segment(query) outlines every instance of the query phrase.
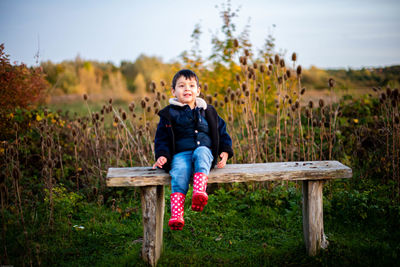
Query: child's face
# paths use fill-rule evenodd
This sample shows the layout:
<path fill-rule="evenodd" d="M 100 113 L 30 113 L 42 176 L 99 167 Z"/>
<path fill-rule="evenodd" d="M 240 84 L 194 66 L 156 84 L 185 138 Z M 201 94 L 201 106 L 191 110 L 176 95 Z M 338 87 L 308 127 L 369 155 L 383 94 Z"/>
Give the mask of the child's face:
<path fill-rule="evenodd" d="M 190 79 L 186 79 L 184 76 L 180 76 L 177 81 L 175 88 L 172 88 L 172 94 L 177 98 L 179 102 L 183 104 L 187 104 L 193 109 L 195 106 L 195 102 L 196 98 L 200 93 L 200 89 L 197 85 L 196 79 L 194 77 Z"/>

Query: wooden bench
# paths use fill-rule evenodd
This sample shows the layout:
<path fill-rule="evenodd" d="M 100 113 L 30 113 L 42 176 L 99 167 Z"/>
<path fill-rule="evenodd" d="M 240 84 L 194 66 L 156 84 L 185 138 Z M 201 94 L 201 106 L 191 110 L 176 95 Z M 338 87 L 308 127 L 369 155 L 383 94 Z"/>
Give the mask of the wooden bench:
<path fill-rule="evenodd" d="M 352 178 L 352 170 L 346 166 L 337 161 L 309 161 L 307 162 L 289 162 L 267 163 L 245 164 L 228 164 L 224 169 L 214 169 L 210 172 L 208 183 L 260 182 L 267 181 L 302 181 L 303 203 L 302 207 L 303 217 L 303 231 L 306 249 L 308 254 L 312 256 L 316 255 L 320 248 L 326 248 L 328 244 L 324 233 L 323 218 L 323 184 L 325 180 L 341 178 Z M 133 167 L 131 168 L 109 168 L 107 176 L 107 186 L 112 187 L 126 187 L 137 186 L 141 188 L 141 197 L 144 231 L 142 251 L 142 256 L 145 261 L 154 266 L 161 255 L 165 201 L 164 190 L 164 185 L 170 185 L 170 175 L 162 170 L 154 170 L 150 167 Z"/>

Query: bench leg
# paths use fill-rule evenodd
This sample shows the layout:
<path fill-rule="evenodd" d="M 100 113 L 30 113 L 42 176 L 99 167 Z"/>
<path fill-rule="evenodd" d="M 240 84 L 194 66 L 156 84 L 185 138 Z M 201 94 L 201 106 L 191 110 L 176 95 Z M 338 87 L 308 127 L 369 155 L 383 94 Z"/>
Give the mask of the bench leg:
<path fill-rule="evenodd" d="M 303 195 L 303 231 L 306 249 L 309 256 L 315 256 L 318 252 L 320 248 L 324 249 L 328 246 L 328 242 L 324 233 L 323 218 L 323 181 L 303 181 L 303 185 L 302 189 Z"/>
<path fill-rule="evenodd" d="M 143 235 L 142 258 L 148 263 L 152 266 L 155 266 L 161 254 L 163 238 L 163 229 L 164 209 L 165 205 L 164 190 L 164 185 L 159 185 L 157 186 L 147 186 L 141 187 L 141 199 L 142 207 L 143 227 L 144 231 Z"/>

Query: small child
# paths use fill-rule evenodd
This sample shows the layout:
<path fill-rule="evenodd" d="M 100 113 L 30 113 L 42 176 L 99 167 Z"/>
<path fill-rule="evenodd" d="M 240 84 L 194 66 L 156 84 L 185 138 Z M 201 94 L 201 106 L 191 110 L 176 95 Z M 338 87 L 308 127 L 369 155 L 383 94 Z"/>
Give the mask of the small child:
<path fill-rule="evenodd" d="M 169 100 L 170 104 L 159 112 L 160 119 L 155 136 L 155 150 L 156 162 L 152 169 L 158 167 L 168 171 L 171 176 L 172 191 L 171 196 L 171 218 L 168 223 L 172 230 L 182 230 L 184 223 L 183 215 L 185 198 L 188 190 L 191 176 L 193 175 L 193 186 L 192 211 L 202 211 L 208 200 L 208 196 L 206 192 L 208 177 L 211 168 L 215 166 L 218 156 L 222 159 L 217 164 L 217 168 L 223 168 L 226 164 L 227 159 L 233 156 L 232 141 L 226 130 L 226 125 L 213 106 L 209 105 L 202 99 L 198 97 L 200 93 L 199 80 L 196 74 L 192 70 L 183 69 L 176 73 L 172 82 L 172 94 L 176 97 Z"/>

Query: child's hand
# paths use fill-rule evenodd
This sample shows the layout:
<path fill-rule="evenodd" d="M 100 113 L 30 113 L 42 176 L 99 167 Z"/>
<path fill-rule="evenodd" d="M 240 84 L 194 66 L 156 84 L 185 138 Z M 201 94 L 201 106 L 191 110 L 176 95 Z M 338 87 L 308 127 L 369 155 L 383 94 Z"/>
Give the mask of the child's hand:
<path fill-rule="evenodd" d="M 166 157 L 162 156 L 158 158 L 156 162 L 153 166 L 153 170 L 154 169 L 157 167 L 162 168 L 162 167 L 167 161 Z"/>
<path fill-rule="evenodd" d="M 221 160 L 218 162 L 217 167 L 220 168 L 224 168 L 226 164 L 226 162 L 228 158 L 228 154 L 227 152 L 223 152 L 220 154 Z"/>

